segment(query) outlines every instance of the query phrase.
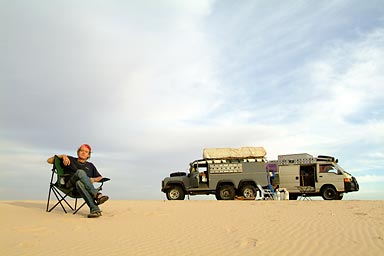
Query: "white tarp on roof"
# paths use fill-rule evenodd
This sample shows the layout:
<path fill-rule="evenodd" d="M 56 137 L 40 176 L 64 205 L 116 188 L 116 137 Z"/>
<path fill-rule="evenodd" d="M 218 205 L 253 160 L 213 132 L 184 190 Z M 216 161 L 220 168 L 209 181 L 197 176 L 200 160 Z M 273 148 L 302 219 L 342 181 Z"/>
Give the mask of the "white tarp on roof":
<path fill-rule="evenodd" d="M 243 147 L 239 148 L 205 148 L 203 151 L 203 158 L 206 159 L 218 159 L 235 158 L 239 158 L 260 157 L 264 157 L 266 156 L 266 152 L 264 148 L 262 147 Z"/>

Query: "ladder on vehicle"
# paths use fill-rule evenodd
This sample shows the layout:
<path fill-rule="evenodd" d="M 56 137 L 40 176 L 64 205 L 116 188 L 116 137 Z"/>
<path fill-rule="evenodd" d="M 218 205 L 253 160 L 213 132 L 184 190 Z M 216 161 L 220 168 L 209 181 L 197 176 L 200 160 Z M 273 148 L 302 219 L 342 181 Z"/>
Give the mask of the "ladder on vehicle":
<path fill-rule="evenodd" d="M 260 192 L 260 196 L 262 199 L 263 200 L 274 200 L 274 190 L 271 184 L 268 184 L 268 188 L 263 188 L 259 183 L 257 186 Z"/>

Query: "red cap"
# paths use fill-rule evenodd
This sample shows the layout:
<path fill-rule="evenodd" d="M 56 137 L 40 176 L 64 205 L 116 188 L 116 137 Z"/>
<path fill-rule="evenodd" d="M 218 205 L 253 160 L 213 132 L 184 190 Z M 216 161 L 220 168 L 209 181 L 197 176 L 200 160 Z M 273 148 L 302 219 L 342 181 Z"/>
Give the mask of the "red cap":
<path fill-rule="evenodd" d="M 89 151 L 90 153 L 91 151 L 91 147 L 87 144 L 83 144 L 79 147 L 81 148 L 82 147 L 86 147 Z"/>

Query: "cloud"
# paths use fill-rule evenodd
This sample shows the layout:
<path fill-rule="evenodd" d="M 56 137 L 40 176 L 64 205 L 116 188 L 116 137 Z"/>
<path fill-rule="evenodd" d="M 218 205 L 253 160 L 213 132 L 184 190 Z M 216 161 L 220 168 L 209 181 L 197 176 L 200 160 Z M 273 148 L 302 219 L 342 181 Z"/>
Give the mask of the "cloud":
<path fill-rule="evenodd" d="M 359 176 L 358 178 L 359 182 L 364 183 L 379 183 L 384 181 L 384 176 L 372 175 L 365 175 L 363 176 Z"/>
<path fill-rule="evenodd" d="M 24 159 L 23 163 L 31 163 L 31 177 L 47 167 L 44 160 L 54 153 L 74 153 L 80 143 L 90 143 L 95 150 L 92 160 L 111 177 L 117 179 L 113 193 L 122 198 L 139 190 L 149 198 L 159 196 L 159 181 L 171 170 L 183 170 L 189 161 L 200 158 L 204 147 L 265 146 L 270 160 L 281 154 L 308 152 L 312 154 L 332 154 L 339 157 L 346 169 L 357 174 L 377 175 L 380 165 L 377 160 L 383 149 L 383 77 L 384 38 L 382 12 L 383 8 L 380 1 L 359 2 L 333 1 L 329 3 L 280 2 L 183 1 L 164 1 L 59 2 L 41 1 L 40 5 L 27 2 L 1 2 L 0 15 L 0 27 L 6 40 L 0 41 L 0 96 L 1 140 L 4 156 L 1 180 L 15 177 L 15 170 L 25 169 L 28 164 L 13 164 L 16 159 Z M 125 179 L 131 185 L 128 189 L 123 186 Z"/>
<path fill-rule="evenodd" d="M 384 67 L 384 63 L 383 59 L 384 51 L 383 45 L 384 39 L 384 29 L 379 29 L 364 35 L 356 42 L 351 42 L 335 45 L 328 47 L 322 52 L 323 59 L 311 63 L 310 72 L 312 76 L 312 83 L 318 91 L 318 96 L 324 98 L 320 103 L 324 105 L 321 109 L 317 104 L 309 110 L 316 108 L 325 113 L 333 113 L 330 117 L 334 116 L 341 117 L 344 121 L 353 120 L 358 120 L 360 115 L 365 115 L 370 112 L 371 115 L 363 119 L 367 121 L 373 120 L 381 115 L 380 110 L 383 106 L 380 99 L 383 93 L 381 89 L 384 77 L 379 71 Z"/>

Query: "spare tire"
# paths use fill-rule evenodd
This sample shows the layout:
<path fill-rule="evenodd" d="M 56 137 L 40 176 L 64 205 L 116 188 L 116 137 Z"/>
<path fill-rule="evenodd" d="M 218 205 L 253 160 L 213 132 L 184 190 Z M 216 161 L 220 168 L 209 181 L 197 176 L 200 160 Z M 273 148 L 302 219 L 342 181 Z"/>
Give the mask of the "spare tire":
<path fill-rule="evenodd" d="M 186 176 L 186 173 L 184 172 L 173 172 L 175 173 L 171 173 L 170 176 L 170 177 L 185 176 Z"/>

